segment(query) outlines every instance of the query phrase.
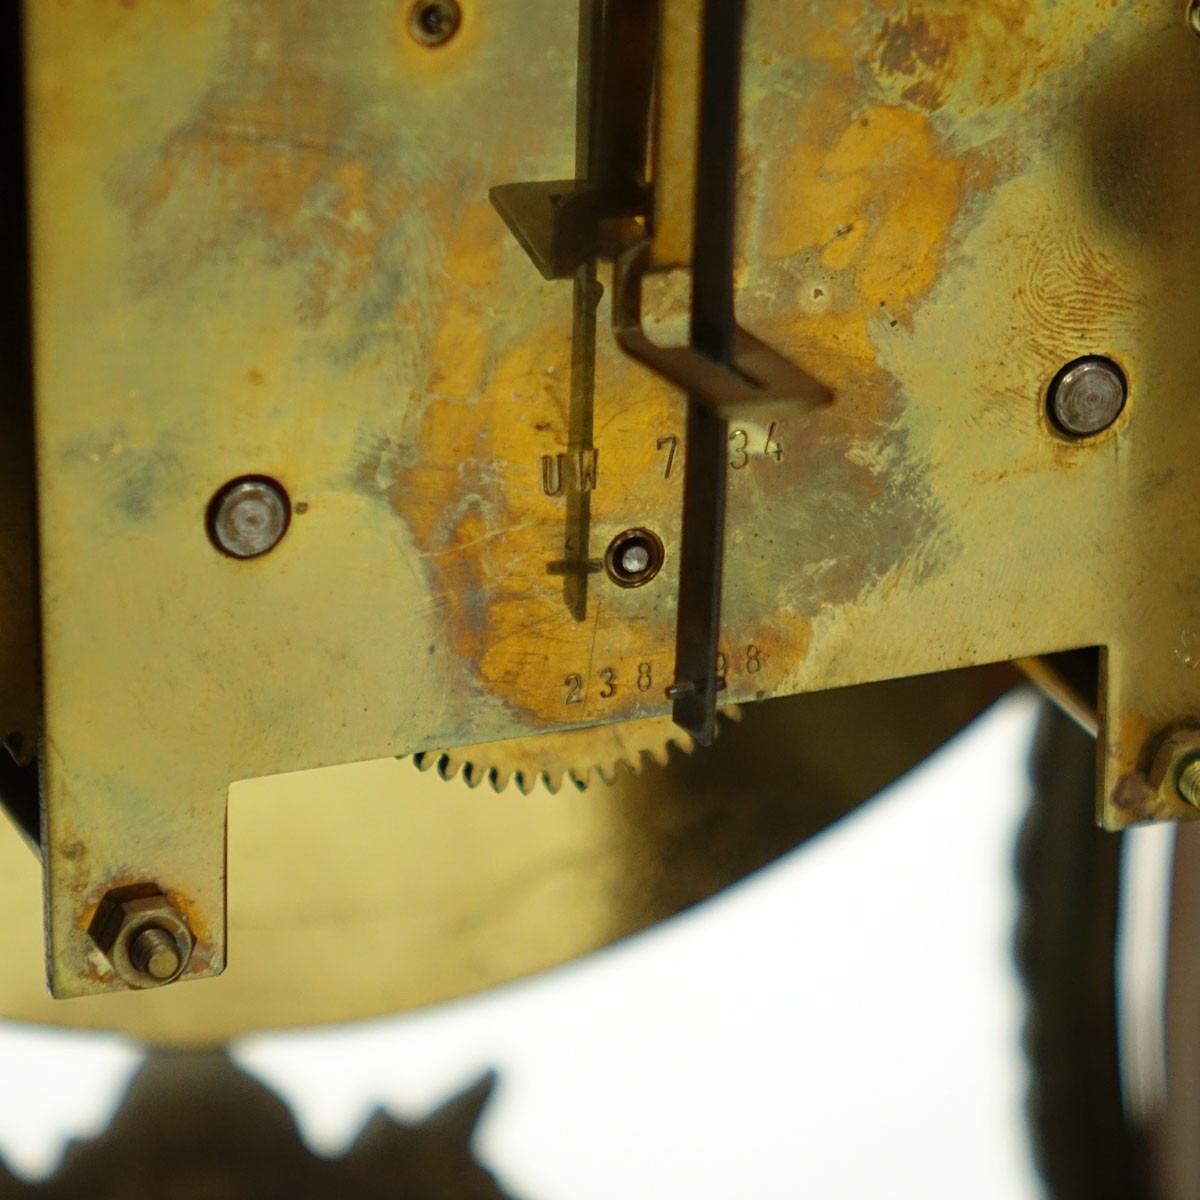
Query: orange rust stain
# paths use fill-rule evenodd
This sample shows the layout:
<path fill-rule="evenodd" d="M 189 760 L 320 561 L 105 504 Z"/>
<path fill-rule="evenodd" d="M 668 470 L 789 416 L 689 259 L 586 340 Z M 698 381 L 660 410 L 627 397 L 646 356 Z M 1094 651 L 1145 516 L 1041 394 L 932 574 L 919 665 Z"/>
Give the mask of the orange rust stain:
<path fill-rule="evenodd" d="M 540 488 L 539 456 L 558 448 L 558 441 L 537 426 L 565 427 L 561 381 L 568 377 L 570 348 L 562 318 L 535 329 L 487 369 L 486 387 L 494 402 L 484 405 L 478 398 L 485 382 L 479 375 L 492 350 L 478 316 L 450 306 L 445 312 L 430 390 L 411 438 L 379 446 L 360 464 L 359 483 L 368 492 L 384 485 L 388 502 L 409 528 L 428 575 L 450 658 L 462 660 L 477 679 L 503 693 L 511 708 L 535 717 L 560 698 L 557 687 L 547 687 L 547 669 L 556 643 L 581 636 L 567 615 L 557 582 L 548 582 L 547 564 L 561 555 L 562 506 L 544 496 Z M 465 367 L 459 374 L 453 355 L 456 344 Z M 536 422 L 524 416 L 549 413 L 553 420 Z"/>
<path fill-rule="evenodd" d="M 314 0 L 295 0 L 283 5 L 264 0 L 232 6 L 226 60 L 198 108 L 149 156 L 135 161 L 113 188 L 137 229 L 143 287 L 161 288 L 197 269 L 223 263 L 243 269 L 256 259 L 263 265 L 297 264 L 304 272 L 295 297 L 295 316 L 313 326 L 350 304 L 351 324 L 362 323 L 362 309 L 378 312 L 394 301 L 407 260 L 400 248 L 426 220 L 430 205 L 454 202 L 443 179 L 415 205 L 412 165 L 396 152 L 396 116 L 379 104 L 367 105 L 345 50 L 345 14 Z"/>
<path fill-rule="evenodd" d="M 903 99 L 917 107 L 932 111 L 940 106 L 942 99 L 941 94 L 937 88 L 930 80 L 919 80 L 905 88 L 901 94 Z"/>
<path fill-rule="evenodd" d="M 430 359 L 431 369 L 427 386 L 430 393 L 452 396 L 467 396 L 476 391 L 483 379 L 487 357 L 490 352 L 489 332 L 476 305 L 465 297 L 447 304 L 440 312 Z"/>
<path fill-rule="evenodd" d="M 1150 819 L 1167 817 L 1169 810 L 1155 790 L 1151 788 L 1141 774 L 1128 774 L 1121 777 L 1108 798 L 1110 828 L 1121 828 L 1133 823 Z"/>
<path fill-rule="evenodd" d="M 931 26 L 925 12 L 909 10 L 898 20 L 885 19 L 880 40 L 879 65 L 883 72 L 916 75 L 923 70 L 940 68 L 945 62 L 951 50 L 950 31 L 943 22 L 936 33 Z M 956 26 L 961 30 L 965 22 L 959 21 Z"/>
<path fill-rule="evenodd" d="M 915 457 L 903 431 L 904 394 L 878 360 L 879 340 L 910 327 L 955 251 L 964 212 L 1010 170 L 1008 143 L 960 150 L 927 111 L 932 94 L 901 96 L 903 89 L 954 83 L 972 53 L 953 26 L 951 6 L 882 4 L 873 13 L 856 4 L 852 22 L 819 21 L 826 33 L 819 62 L 811 64 L 813 85 L 798 93 L 761 78 L 752 82 L 760 101 L 748 115 L 746 165 L 756 206 L 746 228 L 740 314 L 745 324 L 792 354 L 835 392 L 835 405 L 806 419 L 805 437 L 790 451 L 790 470 L 763 476 L 764 511 L 803 514 L 792 541 L 795 559 L 808 564 L 799 583 L 779 585 L 793 608 L 810 617 L 826 605 L 853 603 L 883 585 L 898 588 L 915 585 L 956 553 L 925 481 L 928 466 Z M 863 83 L 860 67 L 874 38 L 877 78 Z M 857 523 L 871 532 L 860 540 L 844 536 Z"/>
<path fill-rule="evenodd" d="M 141 228 L 157 220 L 170 226 L 171 264 L 177 271 L 203 265 L 232 242 L 252 235 L 262 238 L 273 261 L 304 257 L 312 264 L 307 285 L 297 300 L 300 314 L 309 322 L 318 321 L 342 298 L 368 281 L 382 239 L 402 213 L 406 198 L 403 188 L 371 177 L 377 160 L 341 137 L 344 98 L 318 78 L 282 68 L 277 75 L 263 82 L 255 91 L 212 95 L 194 119 L 171 136 L 150 168 L 135 170 L 120 184 L 119 195 Z M 210 226 L 207 230 L 177 235 L 189 216 Z M 174 218 L 167 206 L 177 200 L 188 211 Z M 165 245 L 154 268 L 168 258 Z"/>
<path fill-rule="evenodd" d="M 671 627 L 655 628 L 644 612 L 653 592 L 633 594 L 616 590 L 600 570 L 589 578 L 587 620 L 576 623 L 563 600 L 563 577 L 550 569 L 564 558 L 566 497 L 544 494 L 540 457 L 567 451 L 567 414 L 571 356 L 569 291 L 551 294 L 543 321 L 527 319 L 513 343 L 505 347 L 502 332 L 448 302 L 440 315 L 461 328 L 461 341 L 481 326 L 491 338 L 467 348 L 472 370 L 456 377 L 452 360 L 431 364 L 431 385 L 420 402 L 420 415 L 403 437 L 369 449 L 360 466 L 359 487 L 384 496 L 415 542 L 438 626 L 437 643 L 464 676 L 502 698 L 509 713 L 532 726 L 631 714 L 643 706 L 662 704 L 662 691 L 637 689 L 638 663 L 650 660 L 655 678 L 666 675 L 669 666 L 654 651 L 670 641 Z M 677 428 L 674 396 L 661 400 L 642 393 L 646 380 L 636 375 L 625 392 L 598 385 L 595 424 L 599 466 L 588 557 L 602 559 L 607 537 L 629 524 L 629 510 L 655 527 L 674 514 L 673 489 L 663 488 L 664 453 L 655 441 L 664 429 Z M 564 678 L 577 673 L 584 686 L 584 704 L 565 708 Z M 598 672 L 612 666 L 620 679 L 616 695 L 601 701 Z M 662 512 L 643 506 L 639 486 L 658 503 L 669 506 Z M 449 357 L 457 344 L 452 328 L 439 343 Z M 574 489 L 574 474 L 567 467 L 567 492 Z"/>
<path fill-rule="evenodd" d="M 192 900 L 164 887 L 162 892 L 170 906 L 183 918 L 193 936 L 194 948 L 185 973 L 190 976 L 208 970 L 212 964 L 212 925 L 203 912 Z M 149 886 L 144 878 L 132 875 L 116 875 L 94 890 L 81 907 L 74 925 L 78 930 L 91 936 L 91 929 L 102 901 L 109 893 L 126 889 L 138 889 Z M 92 983 L 105 986 L 115 982 L 116 972 L 88 956 L 84 962 L 82 975 Z"/>
<path fill-rule="evenodd" d="M 419 307 L 411 316 L 428 323 L 433 309 L 433 343 L 429 352 L 425 390 L 434 395 L 464 397 L 476 394 L 484 387 L 492 365 L 495 316 L 503 304 L 498 287 L 506 247 L 499 219 L 488 204 L 466 207 L 445 234 L 441 277 L 454 280 L 453 288 L 436 290 L 414 302 Z M 552 353 L 547 352 L 542 365 L 554 362 Z"/>
<path fill-rule="evenodd" d="M 1143 712 L 1133 711 L 1123 706 L 1117 728 L 1105 731 L 1111 752 L 1127 762 L 1136 763 L 1138 770 L 1145 772 L 1149 770 L 1154 753 L 1162 739 L 1154 736 L 1161 732 L 1152 718 Z"/>
<path fill-rule="evenodd" d="M 739 671 L 731 680 L 731 686 L 736 686 L 741 693 L 752 693 L 763 683 L 778 678 L 781 671 L 793 669 L 806 659 L 811 645 L 813 633 L 812 621 L 809 617 L 779 609 L 764 614 L 753 629 L 754 644 L 759 647 L 766 676 L 763 680 L 756 680 L 753 675 Z"/>
<path fill-rule="evenodd" d="M 947 237 L 972 187 L 968 162 L 949 153 L 925 115 L 907 108 L 873 106 L 847 122 L 831 147 L 810 136 L 781 149 L 769 169 L 771 180 L 762 190 L 769 195 L 803 197 L 803 203 L 771 205 L 762 223 L 763 253 L 773 260 L 814 250 L 823 269 L 849 272 L 852 286 L 844 291 L 848 306 L 859 307 L 862 299 L 885 304 L 893 319 L 905 320 L 939 276 Z"/>
<path fill-rule="evenodd" d="M 210 88 L 191 112 L 160 144 L 133 158 L 111 187 L 135 230 L 134 285 L 147 292 L 195 291 L 195 276 L 287 269 L 291 311 L 281 310 L 281 319 L 332 333 L 329 351 L 341 366 L 388 337 L 402 341 L 402 353 L 417 353 L 420 338 L 431 336 L 429 291 L 446 291 L 446 279 L 430 276 L 441 254 L 438 238 L 461 223 L 480 246 L 492 244 L 478 230 L 496 218 L 486 200 L 488 187 L 528 156 L 530 137 L 521 99 L 507 94 L 495 103 L 494 124 L 482 135 L 476 98 L 480 72 L 465 71 L 464 54 L 473 53 L 488 22 L 472 12 L 450 44 L 432 51 L 395 32 L 406 23 L 408 4 L 371 6 L 369 19 L 359 20 L 353 2 L 248 0 L 229 7 L 227 46 Z M 458 258 L 463 293 L 496 268 L 495 254 Z"/>
<path fill-rule="evenodd" d="M 1033 0 L 994 0 L 985 14 L 965 7 L 959 0 L 876 0 L 876 9 L 884 14 L 874 42 L 873 55 L 880 83 L 916 107 L 931 111 L 947 103 L 961 103 L 980 108 L 1009 102 L 1047 69 L 1046 15 Z"/>
<path fill-rule="evenodd" d="M 212 926 L 194 902 L 178 893 L 162 887 L 162 893 L 172 908 L 184 919 L 194 939 L 194 949 L 186 970 L 188 976 L 208 971 L 212 964 Z M 141 877 L 127 874 L 112 876 L 84 897 L 82 885 L 77 884 L 69 890 L 80 897 L 75 924 L 77 931 L 88 935 L 90 946 L 96 946 L 91 940 L 91 930 L 104 897 L 113 892 L 127 889 L 138 892 L 160 886 L 156 881 L 152 884 Z M 82 964 L 82 976 L 91 983 L 103 987 L 111 986 L 116 980 L 116 975 L 105 959 L 87 955 Z"/>
<path fill-rule="evenodd" d="M 751 9 L 747 34 L 752 50 L 758 46 L 759 60 L 765 67 L 807 61 L 822 63 L 835 73 L 851 75 L 860 63 L 851 39 L 854 27 L 861 16 L 861 4 L 856 0 L 851 3 L 832 3 L 822 0 L 819 17 L 806 19 L 791 0 L 774 0 L 773 4 L 764 3 Z"/>
<path fill-rule="evenodd" d="M 1113 345 L 1114 331 L 1137 327 L 1142 303 L 1138 281 L 1130 278 L 1127 263 L 1088 238 L 1082 228 L 1033 222 L 1009 240 L 1004 257 L 997 256 L 997 266 L 1008 281 L 1012 302 L 1004 321 L 979 331 L 981 338 L 999 353 L 1014 356 L 1030 370 L 1046 376 L 1046 383 L 1064 359 L 1064 347 L 1086 347 L 1088 352 L 1120 354 L 1121 345 Z M 1054 443 L 1062 448 L 1064 461 L 1074 457 L 1075 444 Z"/>

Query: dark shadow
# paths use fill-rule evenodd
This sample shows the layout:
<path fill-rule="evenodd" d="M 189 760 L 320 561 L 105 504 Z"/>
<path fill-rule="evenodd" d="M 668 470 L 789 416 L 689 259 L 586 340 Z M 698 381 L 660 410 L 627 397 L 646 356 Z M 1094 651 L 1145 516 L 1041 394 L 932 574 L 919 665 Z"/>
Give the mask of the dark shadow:
<path fill-rule="evenodd" d="M 173 1200 L 479 1200 L 512 1200 L 471 1154 L 471 1138 L 497 1082 L 490 1073 L 417 1125 L 403 1124 L 379 1110 L 344 1157 L 324 1160 L 305 1147 L 288 1106 L 268 1089 L 237 1069 L 223 1051 L 153 1052 L 134 1079 L 108 1131 L 96 1141 L 71 1144 L 59 1172 L 43 1184 L 24 1185 L 0 1169 L 0 1200 L 41 1197 L 51 1200 L 124 1200 L 128 1197 L 169 1197 Z"/>

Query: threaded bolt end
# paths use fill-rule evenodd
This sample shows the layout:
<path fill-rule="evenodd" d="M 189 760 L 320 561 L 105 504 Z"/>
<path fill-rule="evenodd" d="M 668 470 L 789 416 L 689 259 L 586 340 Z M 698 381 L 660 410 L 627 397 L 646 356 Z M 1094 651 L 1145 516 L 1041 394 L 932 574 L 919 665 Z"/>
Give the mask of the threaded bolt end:
<path fill-rule="evenodd" d="M 184 966 L 183 957 L 176 939 L 167 931 L 156 926 L 150 926 L 137 934 L 131 942 L 129 953 L 130 962 L 139 973 L 159 983 L 168 982 L 176 976 Z"/>
<path fill-rule="evenodd" d="M 1194 807 L 1200 808 L 1200 758 L 1195 758 L 1186 764 L 1180 771 L 1177 778 L 1177 790 L 1182 799 Z"/>

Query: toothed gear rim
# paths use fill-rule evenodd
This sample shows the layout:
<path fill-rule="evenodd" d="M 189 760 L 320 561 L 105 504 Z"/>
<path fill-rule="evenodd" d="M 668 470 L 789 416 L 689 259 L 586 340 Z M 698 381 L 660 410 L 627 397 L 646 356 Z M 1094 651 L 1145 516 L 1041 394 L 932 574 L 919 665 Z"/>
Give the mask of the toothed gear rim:
<path fill-rule="evenodd" d="M 665 767 L 671 749 L 690 754 L 695 744 L 667 715 L 473 746 L 450 750 L 433 750 L 414 755 L 414 761 L 420 770 L 436 769 L 440 777 L 448 781 L 459 777 L 473 788 L 486 781 L 498 792 L 512 784 L 527 795 L 539 781 L 554 793 L 568 782 L 582 791 L 594 775 L 610 785 L 621 771 L 637 773 L 647 757 Z M 740 720 L 741 713 L 734 705 L 724 708 L 719 715 L 728 720 Z"/>

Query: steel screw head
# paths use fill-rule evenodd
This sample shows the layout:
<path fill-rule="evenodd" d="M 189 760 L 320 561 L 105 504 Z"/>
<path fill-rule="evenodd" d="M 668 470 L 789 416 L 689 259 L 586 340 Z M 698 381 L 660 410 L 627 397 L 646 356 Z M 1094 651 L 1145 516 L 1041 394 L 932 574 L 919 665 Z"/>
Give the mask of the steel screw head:
<path fill-rule="evenodd" d="M 209 507 L 209 533 L 214 543 L 222 552 L 239 559 L 253 558 L 271 551 L 285 535 L 290 519 L 290 504 L 287 494 L 276 481 L 265 478 L 244 478 L 230 482 L 217 492 Z"/>
<path fill-rule="evenodd" d="M 151 885 L 136 885 L 111 891 L 103 898 L 90 928 L 91 936 L 122 982 L 131 988 L 142 989 L 172 983 L 184 973 L 196 943 L 186 921 L 165 896 Z"/>
<path fill-rule="evenodd" d="M 1059 429 L 1074 437 L 1090 437 L 1111 427 L 1123 410 L 1127 397 L 1127 382 L 1121 369 L 1109 359 L 1098 357 L 1087 357 L 1071 363 L 1058 374 L 1051 386 L 1049 399 L 1050 415 Z"/>
<path fill-rule="evenodd" d="M 410 13 L 409 28 L 412 35 L 418 42 L 428 46 L 439 46 L 450 40 L 457 31 L 461 22 L 461 11 L 457 0 L 417 0 Z"/>

